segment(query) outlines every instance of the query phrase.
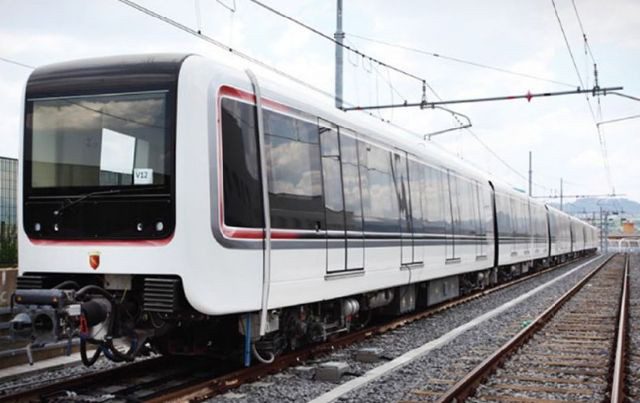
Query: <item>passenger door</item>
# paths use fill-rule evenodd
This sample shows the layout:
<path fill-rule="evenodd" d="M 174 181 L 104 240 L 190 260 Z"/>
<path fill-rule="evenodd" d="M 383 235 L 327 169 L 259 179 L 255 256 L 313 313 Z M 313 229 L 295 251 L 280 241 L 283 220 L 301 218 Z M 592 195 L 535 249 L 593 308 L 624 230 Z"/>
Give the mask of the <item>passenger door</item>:
<path fill-rule="evenodd" d="M 319 120 L 319 125 L 322 162 L 322 171 L 325 206 L 327 246 L 327 272 L 332 273 L 349 270 L 358 270 L 364 268 L 364 244 L 362 202 L 360 173 L 358 165 L 358 148 L 355 133 L 349 132 L 325 121 Z"/>
<path fill-rule="evenodd" d="M 339 138 L 337 126 L 319 119 L 318 126 L 320 136 L 322 168 L 322 175 L 325 210 L 326 229 L 327 273 L 339 272 L 346 270 L 346 236 L 344 208 L 345 210 L 342 180 Z"/>

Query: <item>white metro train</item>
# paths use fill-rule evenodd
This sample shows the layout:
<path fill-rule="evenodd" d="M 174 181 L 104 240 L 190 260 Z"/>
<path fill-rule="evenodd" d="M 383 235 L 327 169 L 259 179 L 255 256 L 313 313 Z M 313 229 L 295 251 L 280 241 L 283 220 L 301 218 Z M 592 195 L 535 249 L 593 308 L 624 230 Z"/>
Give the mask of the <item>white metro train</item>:
<path fill-rule="evenodd" d="M 19 215 L 20 276 L 13 302 L 16 313 L 11 326 L 13 334 L 38 344 L 80 336 L 84 362 L 91 365 L 101 353 L 116 361 L 129 360 L 152 349 L 167 354 L 242 354 L 264 360 L 279 352 L 364 325 L 375 315 L 394 315 L 429 306 L 540 267 L 597 250 L 596 228 L 532 199 L 426 146 L 411 136 L 366 116 L 339 111 L 310 91 L 253 72 L 233 61 L 213 61 L 197 55 L 160 54 L 82 60 L 37 68 L 26 85 L 22 146 Z M 87 343 L 99 346 L 93 356 L 86 356 Z"/>

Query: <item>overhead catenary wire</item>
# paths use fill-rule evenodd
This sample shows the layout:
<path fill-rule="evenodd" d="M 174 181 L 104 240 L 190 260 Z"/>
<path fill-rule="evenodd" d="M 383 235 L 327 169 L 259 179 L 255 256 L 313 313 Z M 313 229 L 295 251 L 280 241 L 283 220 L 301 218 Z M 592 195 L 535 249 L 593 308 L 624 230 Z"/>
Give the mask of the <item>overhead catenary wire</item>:
<path fill-rule="evenodd" d="M 598 121 L 591 105 L 588 95 L 585 95 L 589 110 L 598 134 L 598 140 L 600 145 L 605 173 L 609 188 L 614 189 L 608 156 L 608 152 L 605 138 L 600 127 L 597 123 Z M 566 47 L 571 59 L 575 72 L 582 87 L 584 86 L 583 81 L 570 45 L 561 19 L 556 5 L 555 0 L 551 0 L 555 15 L 563 37 Z M 578 18 L 583 35 L 583 38 L 587 38 L 584 32 L 575 3 L 573 3 L 574 9 Z M 594 69 L 596 64 L 589 45 L 589 51 L 594 62 Z M 597 70 L 593 73 L 597 75 Z M 597 80 L 594 84 L 597 86 Z"/>
<path fill-rule="evenodd" d="M 583 80 L 578 68 L 574 55 L 569 43 L 564 27 L 559 15 L 556 5 L 555 0 L 551 0 L 551 1 L 555 14 L 557 20 L 565 42 L 566 46 L 574 67 L 577 76 L 580 83 L 581 88 L 584 88 Z"/>
<path fill-rule="evenodd" d="M 596 64 L 595 57 L 589 44 L 584 28 L 581 18 L 576 5 L 575 0 L 572 0 L 572 2 L 573 8 L 577 18 L 582 35 L 585 46 L 586 50 L 587 49 L 593 63 L 594 64 Z"/>
<path fill-rule="evenodd" d="M 35 69 L 35 66 L 33 66 L 23 63 L 10 59 L 4 57 L 0 57 L 0 61 L 2 61 L 6 63 L 11 64 L 22 67 L 27 69 L 31 69 L 31 70 Z"/>
<path fill-rule="evenodd" d="M 462 64 L 495 71 L 503 73 L 555 84 L 573 88 L 577 87 L 577 85 L 534 75 L 485 64 L 445 55 L 438 53 L 407 46 L 392 43 L 385 41 L 351 33 L 347 33 L 346 35 L 366 41 L 379 44 L 386 46 L 429 56 Z"/>
<path fill-rule="evenodd" d="M 264 9 L 287 20 L 328 40 L 333 43 L 368 60 L 369 61 L 388 68 L 396 72 L 421 82 L 421 83 L 425 81 L 425 79 L 416 75 L 377 59 L 367 55 L 360 51 L 348 45 L 339 42 L 332 37 L 288 15 L 281 12 L 258 0 L 248 0 Z"/>

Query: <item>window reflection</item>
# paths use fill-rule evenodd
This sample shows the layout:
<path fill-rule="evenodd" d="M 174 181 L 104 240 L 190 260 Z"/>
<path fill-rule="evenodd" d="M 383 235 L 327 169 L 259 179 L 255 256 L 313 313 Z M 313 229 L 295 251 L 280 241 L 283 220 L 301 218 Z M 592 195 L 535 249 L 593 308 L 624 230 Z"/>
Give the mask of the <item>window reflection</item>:
<path fill-rule="evenodd" d="M 31 149 L 30 153 L 31 173 L 31 184 L 32 188 L 51 187 L 88 187 L 122 185 L 134 185 L 134 170 L 138 168 L 147 170 L 152 176 L 152 184 L 166 184 L 168 169 L 167 131 L 165 125 L 166 94 L 162 92 L 147 93 L 33 100 Z"/>
<path fill-rule="evenodd" d="M 265 132 L 268 180 L 268 186 L 270 197 L 272 225 L 277 228 L 315 229 L 321 227 L 324 220 L 324 215 L 322 203 L 322 186 L 320 170 L 320 153 L 317 126 L 303 121 L 267 110 L 264 114 L 265 118 Z"/>

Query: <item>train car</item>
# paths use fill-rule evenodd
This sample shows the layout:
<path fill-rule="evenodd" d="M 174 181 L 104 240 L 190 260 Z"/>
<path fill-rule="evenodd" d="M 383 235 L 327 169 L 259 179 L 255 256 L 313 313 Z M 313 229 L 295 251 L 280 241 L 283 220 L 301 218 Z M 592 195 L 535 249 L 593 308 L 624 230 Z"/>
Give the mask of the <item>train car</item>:
<path fill-rule="evenodd" d="M 547 207 L 549 223 L 550 243 L 550 255 L 553 262 L 561 262 L 566 260 L 572 252 L 571 219 L 569 215 L 548 205 Z"/>
<path fill-rule="evenodd" d="M 12 322 L 12 334 L 40 343 L 79 336 L 85 364 L 92 364 L 101 353 L 116 361 L 131 360 L 150 349 L 171 354 L 221 353 L 241 349 L 265 362 L 281 351 L 365 325 L 373 313 L 393 315 L 445 301 L 471 289 L 497 282 L 500 269 L 523 271 L 550 257 L 548 225 L 544 207 L 394 128 L 366 117 L 340 112 L 310 91 L 253 71 L 237 60 L 211 60 L 195 55 L 146 55 L 92 59 L 36 68 L 27 81 L 22 142 L 19 217 L 20 276 L 14 302 L 18 313 Z M 87 342 L 99 346 L 92 358 L 86 356 Z M 125 353 L 116 344 L 129 346 Z"/>
<path fill-rule="evenodd" d="M 536 202 L 532 199 L 504 185 L 494 184 L 495 194 L 496 215 L 499 251 L 496 267 L 509 268 L 509 272 L 516 273 L 525 273 L 536 264 L 547 265 L 549 257 L 549 238 L 546 209 L 544 205 Z"/>

